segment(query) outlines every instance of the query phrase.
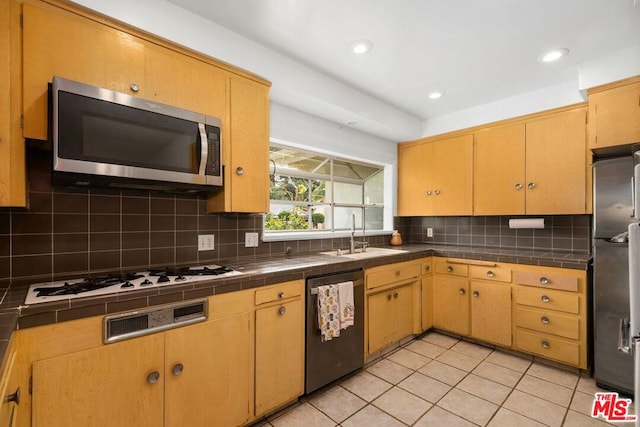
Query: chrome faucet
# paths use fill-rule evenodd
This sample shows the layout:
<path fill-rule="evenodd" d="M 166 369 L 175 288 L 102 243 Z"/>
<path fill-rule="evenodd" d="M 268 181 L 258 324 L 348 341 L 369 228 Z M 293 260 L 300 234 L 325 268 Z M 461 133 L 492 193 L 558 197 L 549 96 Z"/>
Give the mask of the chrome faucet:
<path fill-rule="evenodd" d="M 362 252 L 366 252 L 366 247 L 367 249 L 368 244 L 365 240 L 361 241 L 355 241 L 356 219 L 356 215 L 354 212 L 352 215 L 351 233 L 350 246 L 350 252 L 351 254 L 355 253 L 356 246 L 362 247 Z M 363 240 L 365 235 L 365 227 L 363 223 Z"/>

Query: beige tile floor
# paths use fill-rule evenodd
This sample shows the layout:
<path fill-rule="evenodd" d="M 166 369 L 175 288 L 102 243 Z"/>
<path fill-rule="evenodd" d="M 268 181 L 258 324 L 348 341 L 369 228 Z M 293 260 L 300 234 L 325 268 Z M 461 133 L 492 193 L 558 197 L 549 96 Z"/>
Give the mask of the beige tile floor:
<path fill-rule="evenodd" d="M 531 426 L 602 427 L 609 425 L 601 419 L 594 419 L 590 415 L 594 394 L 598 390 L 593 379 L 577 371 L 565 370 L 523 357 L 485 347 L 435 332 L 421 336 L 368 365 L 361 371 L 329 387 L 302 398 L 299 402 L 255 425 L 285 427 L 335 426 L 356 427 L 413 426 L 445 426 L 449 427 L 482 426 L 498 427 Z M 632 427 L 632 423 L 620 423 L 616 425 Z"/>

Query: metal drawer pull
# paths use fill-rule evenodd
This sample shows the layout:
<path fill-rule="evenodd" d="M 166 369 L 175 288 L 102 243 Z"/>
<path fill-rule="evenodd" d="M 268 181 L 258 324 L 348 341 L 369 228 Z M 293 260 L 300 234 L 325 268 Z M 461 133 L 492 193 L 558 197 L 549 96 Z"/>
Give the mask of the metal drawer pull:
<path fill-rule="evenodd" d="M 280 299 L 284 298 L 285 293 L 283 292 L 279 292 L 278 294 L 278 298 Z"/>
<path fill-rule="evenodd" d="M 541 297 L 541 301 L 545 303 L 549 302 L 550 300 L 550 298 L 546 295 L 542 295 Z"/>
<path fill-rule="evenodd" d="M 396 276 L 400 276 L 401 275 L 401 271 L 400 270 L 396 270 L 395 273 Z"/>
<path fill-rule="evenodd" d="M 281 316 L 285 314 L 286 310 L 287 309 L 283 306 L 280 306 L 278 310 L 278 314 Z"/>
<path fill-rule="evenodd" d="M 425 267 L 425 271 L 430 271 L 430 266 L 428 265 L 426 266 Z"/>
<path fill-rule="evenodd" d="M 462 295 L 464 295 L 466 292 L 464 288 L 460 288 L 459 290 L 459 294 Z"/>
<path fill-rule="evenodd" d="M 495 277 L 495 273 L 490 270 L 489 271 L 488 270 L 486 274 L 487 276 L 487 277 L 491 278 Z"/>
<path fill-rule="evenodd" d="M 147 379 L 146 379 L 149 384 L 154 384 L 159 380 L 160 376 L 159 372 L 158 371 L 154 371 L 149 374 L 148 373 Z"/>
<path fill-rule="evenodd" d="M 549 324 L 550 321 L 548 317 L 544 316 L 540 317 L 541 323 L 545 324 Z"/>
<path fill-rule="evenodd" d="M 179 375 L 183 372 L 184 368 L 183 364 L 179 363 L 173 366 L 175 367 L 172 368 L 172 372 L 174 376 L 178 376 Z"/>
<path fill-rule="evenodd" d="M 550 283 L 550 281 L 545 277 L 541 277 L 540 279 L 540 283 L 544 285 L 546 285 Z"/>
<path fill-rule="evenodd" d="M 13 402 L 15 402 L 18 406 L 20 403 L 20 387 L 18 387 L 16 391 L 12 394 L 11 395 L 7 395 L 4 400 L 6 403 Z"/>
<path fill-rule="evenodd" d="M 453 273 L 453 268 L 452 266 L 448 266 L 447 268 L 447 272 L 451 273 L 452 271 Z"/>
<path fill-rule="evenodd" d="M 388 294 L 387 297 L 388 300 L 391 300 L 392 299 L 392 295 L 390 294 Z"/>
<path fill-rule="evenodd" d="M 139 90 L 139 85 L 136 83 L 131 83 L 130 88 L 133 92 L 138 92 Z"/>
<path fill-rule="evenodd" d="M 396 292 L 393 294 L 394 298 L 396 298 L 397 299 L 399 295 L 398 292 Z"/>
<path fill-rule="evenodd" d="M 479 297 L 479 292 L 477 291 L 473 291 L 472 295 L 475 297 Z"/>
<path fill-rule="evenodd" d="M 547 349 L 550 347 L 550 346 L 549 342 L 545 341 L 542 341 L 541 344 L 542 348 Z"/>

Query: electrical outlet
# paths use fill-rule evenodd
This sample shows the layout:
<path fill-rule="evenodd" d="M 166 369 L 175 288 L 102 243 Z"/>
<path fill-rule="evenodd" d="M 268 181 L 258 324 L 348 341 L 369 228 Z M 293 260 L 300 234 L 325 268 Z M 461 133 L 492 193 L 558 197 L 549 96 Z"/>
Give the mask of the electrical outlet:
<path fill-rule="evenodd" d="M 428 229 L 427 227 L 427 237 L 433 237 L 433 228 L 429 227 Z"/>
<path fill-rule="evenodd" d="M 208 234 L 210 235 L 198 235 L 198 251 L 209 251 L 214 250 L 214 237 L 216 237 L 212 234 Z"/>
<path fill-rule="evenodd" d="M 245 247 L 249 248 L 250 247 L 258 247 L 258 242 L 259 234 L 254 232 L 250 232 L 252 233 L 245 233 Z"/>

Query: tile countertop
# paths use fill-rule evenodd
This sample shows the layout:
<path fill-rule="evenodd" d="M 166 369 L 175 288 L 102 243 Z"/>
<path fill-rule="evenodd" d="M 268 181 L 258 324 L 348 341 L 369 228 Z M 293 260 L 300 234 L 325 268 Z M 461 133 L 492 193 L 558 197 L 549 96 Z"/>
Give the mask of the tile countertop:
<path fill-rule="evenodd" d="M 358 260 L 318 253 L 298 255 L 245 259 L 238 259 L 223 264 L 246 274 L 231 277 L 124 293 L 54 302 L 27 306 L 22 305 L 29 285 L 24 283 L 9 283 L 1 289 L 2 297 L 0 304 L 0 360 L 2 360 L 13 330 L 36 326 L 146 307 L 268 285 L 291 280 L 303 279 L 311 276 L 356 268 L 369 268 L 380 265 L 417 259 L 427 256 L 437 256 L 566 268 L 586 270 L 592 255 L 584 253 L 521 250 L 513 249 L 424 244 L 409 244 L 398 247 L 386 247 L 399 250 L 397 255 L 387 253 Z"/>

